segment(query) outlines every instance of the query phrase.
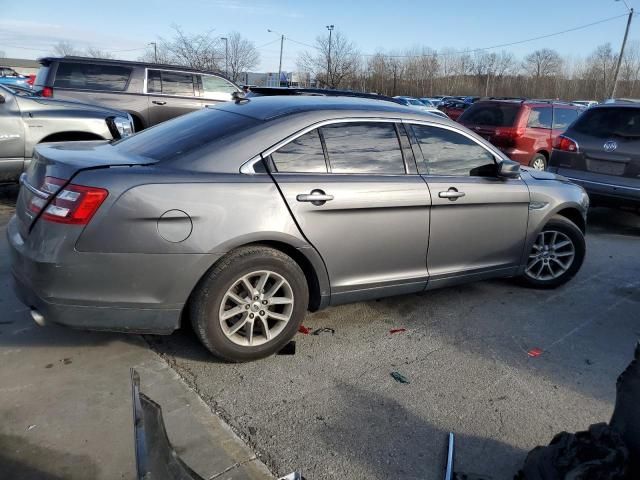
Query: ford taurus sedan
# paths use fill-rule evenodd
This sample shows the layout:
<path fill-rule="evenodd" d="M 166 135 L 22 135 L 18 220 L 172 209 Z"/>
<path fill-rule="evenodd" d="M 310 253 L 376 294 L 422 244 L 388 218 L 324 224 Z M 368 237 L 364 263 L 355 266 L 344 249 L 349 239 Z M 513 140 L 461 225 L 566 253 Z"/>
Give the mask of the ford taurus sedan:
<path fill-rule="evenodd" d="M 82 142 L 39 146 L 28 172 L 23 175 L 16 215 L 7 226 L 16 290 L 38 323 L 52 322 L 80 328 L 168 334 L 189 320 L 203 343 L 214 355 L 229 361 L 248 361 L 276 353 L 295 335 L 306 311 L 342 303 L 416 292 L 494 277 L 519 277 L 526 286 L 556 288 L 577 274 L 585 254 L 584 228 L 588 199 L 584 189 L 548 172 L 525 171 L 484 140 L 458 124 L 390 102 L 357 98 L 290 96 L 241 99 L 181 117 L 117 142 Z"/>

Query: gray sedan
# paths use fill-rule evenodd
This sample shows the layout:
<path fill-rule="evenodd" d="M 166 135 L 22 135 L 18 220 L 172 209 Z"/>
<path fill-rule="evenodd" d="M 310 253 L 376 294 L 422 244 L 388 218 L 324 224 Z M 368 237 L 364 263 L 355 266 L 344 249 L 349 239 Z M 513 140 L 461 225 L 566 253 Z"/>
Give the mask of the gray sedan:
<path fill-rule="evenodd" d="M 306 312 L 342 303 L 421 291 L 495 277 L 517 277 L 529 287 L 550 288 L 564 284 L 578 272 L 585 255 L 584 231 L 588 197 L 582 188 L 547 172 L 523 171 L 490 144 L 458 124 L 387 101 L 336 97 L 289 96 L 242 99 L 177 118 L 118 142 L 90 142 L 38 146 L 31 166 L 22 179 L 16 214 L 7 227 L 17 293 L 39 323 L 54 322 L 80 328 L 169 334 L 188 320 L 204 344 L 215 355 L 230 362 L 254 360 L 277 352 L 295 335 Z"/>

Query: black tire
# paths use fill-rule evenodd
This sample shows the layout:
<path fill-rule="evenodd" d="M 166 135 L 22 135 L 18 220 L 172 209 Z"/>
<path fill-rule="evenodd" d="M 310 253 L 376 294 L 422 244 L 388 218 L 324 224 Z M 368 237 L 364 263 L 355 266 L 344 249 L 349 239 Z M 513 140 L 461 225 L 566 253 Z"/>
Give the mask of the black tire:
<path fill-rule="evenodd" d="M 556 278 L 547 280 L 534 279 L 525 272 L 520 278 L 522 284 L 529 287 L 541 289 L 552 289 L 560 286 L 564 284 L 574 277 L 581 267 L 583 263 L 586 251 L 586 245 L 583 232 L 572 222 L 568 219 L 559 215 L 554 215 L 541 231 L 555 231 L 560 232 L 567 236 L 571 241 L 575 250 L 573 261 L 566 271 Z M 534 252 L 533 247 L 531 252 Z"/>
<path fill-rule="evenodd" d="M 544 170 L 546 170 L 548 164 L 547 159 L 545 155 L 540 153 L 536 153 L 538 154 L 535 154 L 530 162 L 529 166 L 535 169 L 534 165 L 538 162 L 542 162 L 544 166 Z"/>
<path fill-rule="evenodd" d="M 309 293 L 305 275 L 297 263 L 287 255 L 276 249 L 258 245 L 239 248 L 218 261 L 199 283 L 191 299 L 191 321 L 196 334 L 207 349 L 218 358 L 230 362 L 247 362 L 270 356 L 283 348 L 297 332 L 307 310 Z M 284 278 L 290 286 L 293 296 L 293 303 L 291 316 L 284 329 L 273 338 L 260 345 L 254 346 L 236 344 L 225 335 L 220 322 L 220 306 L 228 290 L 243 276 L 259 270 L 272 271 Z"/>

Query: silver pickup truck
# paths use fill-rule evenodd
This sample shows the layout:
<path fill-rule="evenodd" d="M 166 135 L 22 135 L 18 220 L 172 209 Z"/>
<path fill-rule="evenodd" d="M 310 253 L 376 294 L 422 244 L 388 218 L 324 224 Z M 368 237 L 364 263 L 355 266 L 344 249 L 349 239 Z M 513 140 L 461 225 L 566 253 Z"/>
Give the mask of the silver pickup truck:
<path fill-rule="evenodd" d="M 0 86 L 0 183 L 15 182 L 28 165 L 31 159 L 35 145 L 46 142 L 117 139 L 133 134 L 133 123 L 129 114 L 113 109 L 78 102 L 38 97 L 28 89 L 14 86 Z"/>

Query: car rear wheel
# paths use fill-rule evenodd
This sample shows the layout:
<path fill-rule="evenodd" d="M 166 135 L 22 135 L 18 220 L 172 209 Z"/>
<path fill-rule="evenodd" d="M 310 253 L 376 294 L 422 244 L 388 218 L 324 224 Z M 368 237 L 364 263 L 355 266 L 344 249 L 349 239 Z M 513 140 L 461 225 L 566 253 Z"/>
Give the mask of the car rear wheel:
<path fill-rule="evenodd" d="M 532 247 L 522 279 L 526 285 L 537 288 L 555 288 L 569 281 L 578 271 L 583 263 L 586 247 L 583 233 L 574 223 L 564 217 L 555 216 L 547 224 L 538 235 Z"/>
<path fill-rule="evenodd" d="M 532 159 L 530 163 L 530 166 L 535 169 L 544 171 L 546 168 L 547 161 L 546 157 L 542 154 L 536 154 Z"/>
<path fill-rule="evenodd" d="M 191 305 L 191 320 L 195 331 L 202 343 L 216 356 L 226 361 L 241 362 L 264 358 L 280 350 L 296 333 L 305 315 L 308 303 L 308 290 L 305 275 L 295 261 L 280 251 L 264 246 L 250 246 L 236 250 L 221 260 L 203 279 L 194 293 Z"/>

